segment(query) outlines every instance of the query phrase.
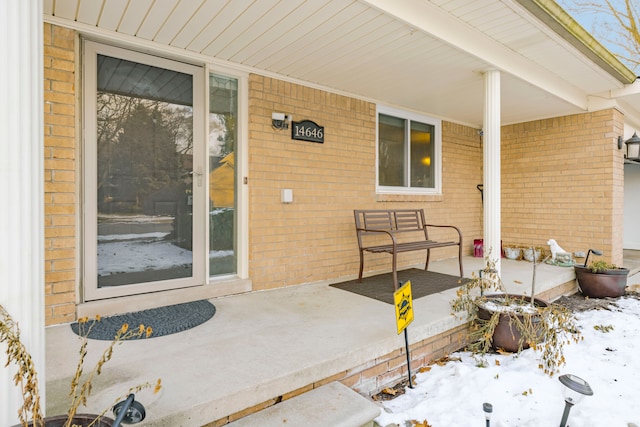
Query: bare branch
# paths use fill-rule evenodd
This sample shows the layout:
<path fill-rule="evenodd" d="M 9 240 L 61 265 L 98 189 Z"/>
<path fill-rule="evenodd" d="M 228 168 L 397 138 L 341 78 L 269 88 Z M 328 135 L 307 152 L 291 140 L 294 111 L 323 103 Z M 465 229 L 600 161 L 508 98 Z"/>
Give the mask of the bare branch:
<path fill-rule="evenodd" d="M 622 62 L 633 71 L 640 72 L 640 24 L 638 20 L 640 18 L 639 7 L 635 0 L 613 0 L 595 1 L 573 0 L 560 0 L 559 3 L 572 15 Z"/>

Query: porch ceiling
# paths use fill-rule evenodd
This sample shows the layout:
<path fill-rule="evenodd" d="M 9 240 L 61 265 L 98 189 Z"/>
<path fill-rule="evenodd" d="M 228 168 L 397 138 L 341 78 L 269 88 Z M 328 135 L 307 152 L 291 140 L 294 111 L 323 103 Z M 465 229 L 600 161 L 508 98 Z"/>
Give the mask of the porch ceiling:
<path fill-rule="evenodd" d="M 45 20 L 75 28 L 89 36 L 110 38 L 114 41 L 139 40 L 143 47 L 173 56 L 183 54 L 194 62 L 220 64 L 236 64 L 247 70 L 294 79 L 480 127 L 483 120 L 484 91 L 482 72 L 488 69 L 502 70 L 502 122 L 512 123 L 587 111 L 589 95 L 623 89 L 623 84 L 542 22 L 520 4 L 525 0 L 407 0 L 390 2 L 385 0 L 103 0 L 43 0 Z"/>

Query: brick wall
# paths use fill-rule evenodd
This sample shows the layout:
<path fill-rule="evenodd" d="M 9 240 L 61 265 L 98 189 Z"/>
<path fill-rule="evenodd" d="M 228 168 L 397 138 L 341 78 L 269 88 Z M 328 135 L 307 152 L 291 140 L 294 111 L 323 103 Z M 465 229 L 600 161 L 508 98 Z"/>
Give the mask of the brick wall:
<path fill-rule="evenodd" d="M 76 35 L 74 31 L 44 23 L 44 133 L 45 157 L 44 161 L 45 173 L 45 304 L 47 325 L 71 321 L 75 319 L 75 295 L 77 254 L 76 249 L 76 110 L 76 77 L 75 73 L 76 59 Z"/>
<path fill-rule="evenodd" d="M 623 150 L 617 149 L 617 136 L 622 135 L 623 115 L 615 109 L 518 124 L 502 127 L 502 235 L 504 244 L 536 245 L 548 248 L 546 241 L 552 237 L 567 251 L 586 251 L 589 247 L 604 250 L 604 258 L 622 265 L 622 236 L 624 175 L 623 162 Z"/>
<path fill-rule="evenodd" d="M 465 252 L 471 254 L 472 238 L 480 236 L 482 223 L 480 195 L 475 185 L 482 181 L 480 137 L 475 129 L 443 122 L 443 196 L 413 196 L 375 195 L 376 165 L 376 104 L 262 76 L 252 75 L 249 82 L 249 112 L 250 264 L 250 276 L 256 289 L 266 289 L 355 275 L 358 270 L 358 255 L 352 210 L 398 207 L 425 208 L 429 222 L 459 225 L 466 239 Z M 309 119 L 326 128 L 324 144 L 292 140 L 290 130 L 275 130 L 271 125 L 271 112 L 290 113 L 295 121 Z M 384 255 L 367 255 L 364 271 L 389 269 L 390 256 Z M 404 266 L 424 262 L 424 253 L 409 253 L 401 255 L 400 264 Z M 281 204 L 280 193 L 285 187 L 293 190 L 293 204 Z M 433 252 L 434 259 L 456 256 L 455 248 Z"/>
<path fill-rule="evenodd" d="M 364 364 L 337 374 L 330 378 L 326 382 L 337 380 L 361 394 L 370 396 L 376 394 L 385 388 L 395 385 L 407 378 L 407 360 L 405 348 L 399 348 L 393 352 L 379 357 Z M 469 332 L 467 325 L 462 325 L 410 345 L 411 368 L 414 375 L 422 368 L 447 355 L 461 349 L 466 345 Z"/>
<path fill-rule="evenodd" d="M 352 210 L 401 207 L 424 208 L 431 223 L 456 224 L 463 232 L 465 254 L 472 254 L 473 239 L 482 237 L 482 203 L 476 185 L 482 183 L 482 144 L 476 129 L 444 121 L 442 125 L 443 189 L 442 196 L 382 195 L 375 194 L 376 159 L 375 126 L 376 105 L 372 103 L 258 75 L 249 76 L 249 106 L 250 276 L 257 290 L 353 276 L 359 269 Z M 622 152 L 617 150 L 617 136 L 622 134 L 623 117 L 616 109 L 502 127 L 503 242 L 546 246 L 547 238 L 555 238 L 566 250 L 575 251 L 594 247 L 604 250 L 607 258 L 621 264 L 623 175 Z M 76 105 L 77 33 L 64 28 L 44 23 L 45 155 L 45 287 L 47 324 L 65 323 L 75 318 L 77 271 L 80 260 L 77 245 L 77 203 L 76 162 L 79 158 L 76 143 Z M 291 140 L 290 130 L 278 131 L 271 128 L 271 112 L 292 113 L 294 120 L 310 119 L 325 127 L 325 144 Z M 389 255 L 366 255 L 365 271 L 381 271 L 389 269 Z M 423 253 L 407 253 L 400 256 L 400 267 L 423 263 Z M 293 189 L 294 203 L 282 205 L 279 194 L 283 188 Z M 455 257 L 455 247 L 433 252 L 435 258 Z"/>
<path fill-rule="evenodd" d="M 465 253 L 471 253 L 473 239 L 481 236 L 482 219 L 480 195 L 474 185 L 481 182 L 481 147 L 477 130 L 443 121 L 443 196 L 380 196 L 375 194 L 375 104 L 259 76 L 252 76 L 250 82 L 250 243 L 250 274 L 256 289 L 266 289 L 352 275 L 358 271 L 358 259 L 352 213 L 353 208 L 378 208 L 408 206 L 425 208 L 430 222 L 460 225 L 466 241 Z M 46 239 L 46 296 L 47 324 L 68 322 L 75 319 L 77 250 L 76 245 L 76 210 L 75 65 L 75 32 L 45 23 L 45 47 Z M 298 120 L 309 118 L 326 127 L 325 144 L 291 140 L 289 131 L 275 131 L 271 126 L 272 111 L 286 112 Z M 367 256 L 366 270 L 388 269 L 388 255 Z M 404 266 L 423 262 L 423 253 L 401 255 L 400 264 Z M 294 189 L 294 203 L 287 205 L 280 203 L 280 191 L 284 188 Z M 434 251 L 434 258 L 455 256 L 455 249 Z"/>

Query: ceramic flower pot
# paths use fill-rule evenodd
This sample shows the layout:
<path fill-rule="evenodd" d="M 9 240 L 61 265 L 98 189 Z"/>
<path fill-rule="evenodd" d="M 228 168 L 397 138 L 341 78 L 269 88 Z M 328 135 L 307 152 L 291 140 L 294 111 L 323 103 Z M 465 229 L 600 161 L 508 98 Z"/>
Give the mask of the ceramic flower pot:
<path fill-rule="evenodd" d="M 589 267 L 575 265 L 574 269 L 580 290 L 586 296 L 593 298 L 618 297 L 624 295 L 627 282 L 627 277 L 630 271 L 625 268 L 610 269 L 599 272 L 592 272 Z"/>
<path fill-rule="evenodd" d="M 514 260 L 519 258 L 522 252 L 521 248 L 509 247 L 505 247 L 504 250 L 504 254 L 506 258 Z"/>
<path fill-rule="evenodd" d="M 533 249 L 529 248 L 524 250 L 523 255 L 525 260 L 531 262 L 538 262 L 540 259 L 541 255 L 541 251 L 538 249 Z"/>
<path fill-rule="evenodd" d="M 528 342 L 522 342 L 522 348 L 520 348 L 520 342 L 522 335 L 518 328 L 515 318 L 522 322 L 526 321 L 525 316 L 533 316 L 531 321 L 534 326 L 538 323 L 534 314 L 523 314 L 507 313 L 508 307 L 504 305 L 505 294 L 486 295 L 487 300 L 495 303 L 496 310 L 487 304 L 479 306 L 478 313 L 478 317 L 483 320 L 489 320 L 495 311 L 502 311 L 501 312 L 498 323 L 494 331 L 492 343 L 493 350 L 502 349 L 511 352 L 517 352 L 521 350 L 529 348 Z M 531 297 L 522 295 L 509 294 L 508 297 L 516 304 L 522 306 L 530 306 Z M 534 303 L 535 307 L 545 307 L 549 305 L 546 302 L 540 299 L 535 298 Z"/>
<path fill-rule="evenodd" d="M 99 415 L 94 414 L 76 414 L 72 420 L 72 425 L 83 427 L 89 426 Z M 67 419 L 67 415 L 60 415 L 58 416 L 44 417 L 44 427 L 63 427 Z M 94 423 L 93 426 L 98 427 L 111 427 L 115 423 L 113 419 L 103 416 L 99 421 Z M 29 427 L 33 427 L 33 423 L 29 423 Z M 21 427 L 19 424 L 12 427 Z"/>

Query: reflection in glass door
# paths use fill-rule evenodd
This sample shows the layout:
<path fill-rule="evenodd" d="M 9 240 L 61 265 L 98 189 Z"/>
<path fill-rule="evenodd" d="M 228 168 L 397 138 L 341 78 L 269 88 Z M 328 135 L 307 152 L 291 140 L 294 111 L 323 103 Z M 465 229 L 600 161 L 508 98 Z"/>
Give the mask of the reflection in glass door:
<path fill-rule="evenodd" d="M 92 226 L 87 227 L 95 236 L 95 291 L 88 287 L 88 299 L 138 293 L 200 284 L 195 281 L 198 252 L 194 245 L 194 201 L 198 186 L 203 186 L 201 168 L 194 167 L 194 74 L 182 70 L 169 61 L 162 61 L 162 67 L 97 52 L 95 59 L 95 145 L 87 150 L 87 164 L 93 163 L 94 167 L 90 175 L 94 200 Z M 91 258 L 92 244 L 86 254 Z"/>
<path fill-rule="evenodd" d="M 238 85 L 237 79 L 211 74 L 209 78 L 209 218 L 209 276 L 215 276 L 236 273 L 237 260 L 236 239 L 237 209 L 237 198 L 235 156 L 237 143 L 238 119 L 237 97 Z"/>
<path fill-rule="evenodd" d="M 192 202 L 193 186 L 191 174 L 193 137 L 192 76 L 98 54 L 98 92 L 97 96 L 98 154 L 97 162 L 98 182 L 97 202 L 98 208 L 98 287 L 123 285 L 188 277 L 192 276 Z M 134 73 L 150 76 L 151 84 L 162 78 L 163 84 L 157 85 L 142 83 L 129 77 Z M 163 82 L 175 82 L 169 86 Z"/>

